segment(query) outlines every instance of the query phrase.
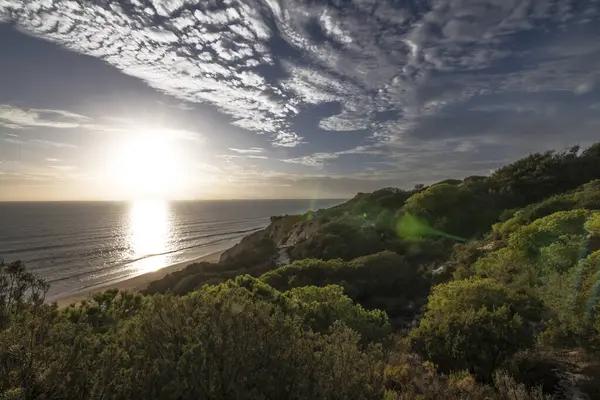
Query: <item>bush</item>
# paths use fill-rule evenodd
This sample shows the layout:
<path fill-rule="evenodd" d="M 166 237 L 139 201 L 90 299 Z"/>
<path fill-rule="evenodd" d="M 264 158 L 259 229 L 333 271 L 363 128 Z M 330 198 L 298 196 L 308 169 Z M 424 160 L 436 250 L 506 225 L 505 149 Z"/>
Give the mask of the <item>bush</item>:
<path fill-rule="evenodd" d="M 338 260 L 325 261 L 312 259 L 297 261 L 291 264 L 269 272 L 261 276 L 261 280 L 282 291 L 297 287 L 308 286 L 322 286 L 332 284 L 338 284 L 343 287 L 348 296 L 368 309 L 381 309 L 387 312 L 391 318 L 401 318 L 411 322 L 420 304 L 425 301 L 429 288 L 429 284 L 421 271 L 408 263 L 404 257 L 390 252 L 382 252 L 377 254 L 358 258 L 349 262 Z"/>
<path fill-rule="evenodd" d="M 366 310 L 360 305 L 353 302 L 349 297 L 345 295 L 342 287 L 335 285 L 329 285 L 324 287 L 306 286 L 295 288 L 282 292 L 255 278 L 245 275 L 213 287 L 208 287 L 204 289 L 209 294 L 218 298 L 231 291 L 235 291 L 251 300 L 265 301 L 280 308 L 282 312 L 300 317 L 305 325 L 314 331 L 324 333 L 330 329 L 336 321 L 340 321 L 360 334 L 364 343 L 380 342 L 388 335 L 390 328 L 387 315 L 379 310 Z"/>
<path fill-rule="evenodd" d="M 471 278 L 466 280 L 451 282 L 434 287 L 427 305 L 428 309 L 418 328 L 411 332 L 411 339 L 416 350 L 438 365 L 443 372 L 468 370 L 483 381 L 491 382 L 493 371 L 501 365 L 503 361 L 518 351 L 531 346 L 534 342 L 534 332 L 529 322 L 540 317 L 540 306 L 538 302 L 525 293 L 514 293 L 501 284 L 490 279 Z"/>
<path fill-rule="evenodd" d="M 276 306 L 267 302 L 249 298 L 238 289 L 224 291 L 218 296 L 199 291 L 182 298 L 154 296 L 136 321 L 122 332 L 124 359 L 123 371 L 134 370 L 136 374 L 118 376 L 111 389 L 122 393 L 127 398 L 234 398 L 245 399 L 268 398 L 350 398 L 370 399 L 380 396 L 381 388 L 378 361 L 381 356 L 376 348 L 371 347 L 363 351 L 359 345 L 359 335 L 337 322 L 327 333 L 317 333 L 304 329 L 301 318 L 286 315 Z"/>
<path fill-rule="evenodd" d="M 544 285 L 552 274 L 564 274 L 576 267 L 585 254 L 588 241 L 594 235 L 587 229 L 592 229 L 590 223 L 599 212 L 586 210 L 573 210 L 557 212 L 516 229 L 509 237 L 507 246 L 491 253 L 476 262 L 475 269 L 479 275 L 491 277 L 507 282 L 511 282 L 521 279 L 522 283 L 534 286 Z M 514 278 L 520 274 L 520 278 Z"/>
<path fill-rule="evenodd" d="M 431 362 L 425 361 L 417 355 L 408 351 L 402 342 L 396 342 L 388 357 L 387 363 L 384 369 L 384 384 L 385 390 L 384 399 L 395 400 L 402 400 L 427 399 L 436 400 L 440 399 L 461 400 L 465 399 L 474 400 L 543 400 L 551 398 L 543 395 L 539 386 L 535 386 L 530 389 L 515 380 L 504 371 L 494 371 L 492 385 L 481 384 L 467 371 L 459 371 L 449 374 L 439 373 Z"/>
<path fill-rule="evenodd" d="M 295 288 L 285 292 L 284 296 L 294 302 L 298 310 L 298 314 L 303 316 L 304 322 L 318 332 L 325 332 L 337 321 L 341 321 L 356 332 L 360 333 L 365 343 L 380 342 L 390 333 L 390 327 L 387 315 L 379 310 L 366 311 L 360 304 L 355 304 L 348 296 L 344 295 L 342 287 L 335 285 L 329 285 L 324 287 L 309 286 Z"/>

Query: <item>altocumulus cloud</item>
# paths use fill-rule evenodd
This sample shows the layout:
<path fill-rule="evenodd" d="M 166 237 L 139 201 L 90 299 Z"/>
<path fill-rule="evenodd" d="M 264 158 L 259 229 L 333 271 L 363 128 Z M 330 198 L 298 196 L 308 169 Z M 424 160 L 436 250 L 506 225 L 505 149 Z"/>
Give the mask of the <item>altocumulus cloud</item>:
<path fill-rule="evenodd" d="M 384 1 L 366 0 L 317 2 L 296 0 L 241 0 L 211 1 L 181 0 L 127 0 L 104 2 L 65 0 L 0 0 L 0 20 L 11 22 L 24 32 L 50 40 L 74 51 L 98 57 L 160 91 L 186 101 L 213 105 L 231 118 L 233 124 L 256 133 L 269 135 L 273 147 L 296 147 L 310 142 L 311 132 L 298 132 L 294 120 L 317 106 L 335 104 L 334 111 L 317 119 L 316 128 L 326 132 L 365 132 L 362 143 L 329 153 L 319 151 L 283 161 L 322 168 L 345 157 L 368 155 L 400 171 L 431 166 L 433 161 L 439 170 L 459 174 L 471 171 L 491 156 L 509 159 L 522 155 L 513 148 L 518 145 L 522 151 L 537 150 L 540 143 L 561 145 L 570 141 L 555 128 L 577 131 L 577 140 L 591 140 L 597 127 L 592 106 L 580 107 L 578 102 L 598 102 L 596 87 L 599 80 L 593 66 L 600 62 L 599 1 L 539 0 Z M 0 109 L 0 121 L 15 126 L 54 122 L 38 116 L 32 120 L 13 111 Z M 228 149 L 234 153 L 260 158 L 262 149 Z M 449 152 L 474 155 L 469 159 L 450 160 Z M 355 178 L 375 179 L 375 173 Z M 76 116 L 61 115 L 77 124 Z"/>

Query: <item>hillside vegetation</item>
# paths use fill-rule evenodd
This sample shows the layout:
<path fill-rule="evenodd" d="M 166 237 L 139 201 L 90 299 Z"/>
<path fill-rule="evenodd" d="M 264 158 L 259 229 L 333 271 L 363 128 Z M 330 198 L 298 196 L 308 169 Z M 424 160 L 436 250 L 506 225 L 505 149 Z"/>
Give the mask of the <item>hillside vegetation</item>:
<path fill-rule="evenodd" d="M 150 284 L 144 293 L 105 292 L 63 309 L 43 302 L 48 286 L 18 262 L 0 265 L 0 399 L 389 399 L 600 399 L 600 171 L 600 143 L 589 148 L 530 155 L 485 177 L 475 176 L 404 190 L 389 188 L 358 196 L 339 206 L 302 215 L 273 217 L 270 226 L 247 237 L 223 255 L 218 264 L 197 263 Z"/>

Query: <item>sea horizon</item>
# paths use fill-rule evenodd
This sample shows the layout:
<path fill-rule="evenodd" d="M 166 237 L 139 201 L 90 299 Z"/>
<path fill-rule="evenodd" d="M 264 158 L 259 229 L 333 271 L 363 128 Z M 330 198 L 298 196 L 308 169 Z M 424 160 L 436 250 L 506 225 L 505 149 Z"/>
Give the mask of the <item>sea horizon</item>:
<path fill-rule="evenodd" d="M 129 203 L 150 201 L 171 202 L 221 202 L 244 201 L 338 201 L 346 201 L 350 199 L 350 197 L 343 198 L 333 197 L 323 197 L 315 199 L 305 198 L 259 198 L 255 199 L 251 198 L 235 198 L 213 199 L 171 199 L 151 198 L 129 199 L 101 200 L 19 200 L 0 200 L 0 204 L 13 203 Z"/>

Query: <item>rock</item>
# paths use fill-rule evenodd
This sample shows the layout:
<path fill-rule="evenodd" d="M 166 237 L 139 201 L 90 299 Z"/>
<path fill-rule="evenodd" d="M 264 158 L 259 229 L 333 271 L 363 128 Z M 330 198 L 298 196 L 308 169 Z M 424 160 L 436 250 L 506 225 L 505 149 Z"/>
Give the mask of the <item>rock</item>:
<path fill-rule="evenodd" d="M 282 247 L 280 249 L 279 247 L 276 263 L 277 267 L 286 265 L 290 264 L 290 258 L 288 253 L 287 252 L 287 248 L 283 247 Z"/>

